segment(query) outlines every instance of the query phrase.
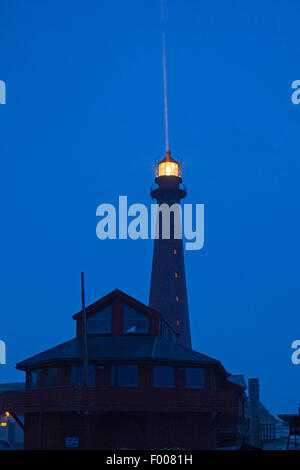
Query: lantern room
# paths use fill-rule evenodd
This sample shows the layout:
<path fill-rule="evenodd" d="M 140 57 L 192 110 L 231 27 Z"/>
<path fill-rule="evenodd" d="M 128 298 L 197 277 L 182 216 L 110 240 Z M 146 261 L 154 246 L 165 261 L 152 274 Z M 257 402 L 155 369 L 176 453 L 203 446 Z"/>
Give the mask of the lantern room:
<path fill-rule="evenodd" d="M 163 160 L 162 160 L 157 164 L 156 165 L 156 177 L 167 176 L 172 176 L 181 177 L 181 166 L 176 160 L 171 157 L 171 153 L 168 149 L 168 151 L 166 151 L 166 155 Z"/>

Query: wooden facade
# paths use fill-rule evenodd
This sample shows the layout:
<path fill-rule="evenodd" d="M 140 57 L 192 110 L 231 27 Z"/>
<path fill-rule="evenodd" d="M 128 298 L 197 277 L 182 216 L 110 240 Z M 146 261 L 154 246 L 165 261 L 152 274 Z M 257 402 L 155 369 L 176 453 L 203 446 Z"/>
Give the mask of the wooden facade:
<path fill-rule="evenodd" d="M 74 316 L 77 326 L 76 338 L 19 363 L 16 368 L 26 371 L 26 390 L 22 392 L 6 392 L 0 396 L 0 413 L 6 411 L 25 415 L 25 449 L 65 449 L 73 438 L 79 449 L 213 449 L 217 447 L 219 436 L 226 431 L 235 435 L 243 421 L 244 387 L 233 383 L 220 362 L 216 360 L 178 344 L 176 335 L 159 313 L 117 290 L 87 308 L 87 321 L 97 318 L 92 324 L 88 338 L 88 360 L 91 371 L 91 382 L 88 386 L 80 382 L 80 375 L 74 373 L 80 371 L 83 363 L 82 346 L 82 311 Z M 132 377 L 125 375 L 114 382 L 117 366 L 122 371 L 131 371 Z M 106 333 L 99 333 L 101 329 Z"/>

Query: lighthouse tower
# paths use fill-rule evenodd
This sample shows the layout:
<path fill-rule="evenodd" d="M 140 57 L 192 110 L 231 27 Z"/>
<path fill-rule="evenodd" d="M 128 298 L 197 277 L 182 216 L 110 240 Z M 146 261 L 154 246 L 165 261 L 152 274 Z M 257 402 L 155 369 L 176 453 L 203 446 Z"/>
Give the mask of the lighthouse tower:
<path fill-rule="evenodd" d="M 187 347 L 191 348 L 191 338 L 187 296 L 185 272 L 182 235 L 178 236 L 181 228 L 181 224 L 171 206 L 174 204 L 180 204 L 180 200 L 186 196 L 186 191 L 185 187 L 182 183 L 181 172 L 181 164 L 171 157 L 171 152 L 167 149 L 165 158 L 156 165 L 156 174 L 155 183 L 151 188 L 151 197 L 156 200 L 159 205 L 167 205 L 170 209 L 170 237 L 164 236 L 163 225 L 166 221 L 163 217 L 165 212 L 159 209 L 156 223 L 160 225 L 157 228 L 157 237 L 154 244 L 149 306 L 158 311 L 162 314 L 166 322 L 170 324 L 178 335 L 177 342 Z"/>

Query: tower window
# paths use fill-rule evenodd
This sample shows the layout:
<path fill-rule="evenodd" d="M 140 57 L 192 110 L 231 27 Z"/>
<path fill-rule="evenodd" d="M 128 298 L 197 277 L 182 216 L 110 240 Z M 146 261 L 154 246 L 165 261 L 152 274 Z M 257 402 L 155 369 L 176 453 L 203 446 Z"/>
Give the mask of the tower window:
<path fill-rule="evenodd" d="M 175 298 L 177 303 L 178 301 L 179 303 L 179 297 L 177 296 Z"/>
<path fill-rule="evenodd" d="M 176 271 L 174 274 L 175 278 L 178 278 L 178 273 Z"/>
<path fill-rule="evenodd" d="M 175 248 L 173 252 L 175 256 L 177 254 L 177 250 Z"/>

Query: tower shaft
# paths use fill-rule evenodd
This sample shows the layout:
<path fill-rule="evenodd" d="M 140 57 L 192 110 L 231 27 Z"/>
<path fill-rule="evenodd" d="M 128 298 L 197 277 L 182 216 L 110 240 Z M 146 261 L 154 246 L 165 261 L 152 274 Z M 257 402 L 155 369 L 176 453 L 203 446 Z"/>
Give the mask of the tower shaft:
<path fill-rule="evenodd" d="M 174 212 L 170 211 L 170 239 L 163 238 L 163 213 L 159 212 L 156 223 L 160 225 L 157 228 L 158 238 L 155 239 L 154 246 L 152 267 L 149 306 L 160 312 L 167 323 L 178 333 L 177 342 L 187 347 L 191 347 L 191 339 L 187 295 L 182 237 L 176 239 L 176 230 L 178 233 L 178 220 Z M 160 206 L 166 204 L 169 208 L 174 204 L 180 204 L 180 200 L 186 196 L 186 192 L 181 183 L 181 177 L 174 175 L 169 176 L 167 175 L 158 176 L 155 180 L 157 185 L 151 189 L 151 195 L 157 202 Z M 163 160 L 159 165 L 165 161 Z"/>

